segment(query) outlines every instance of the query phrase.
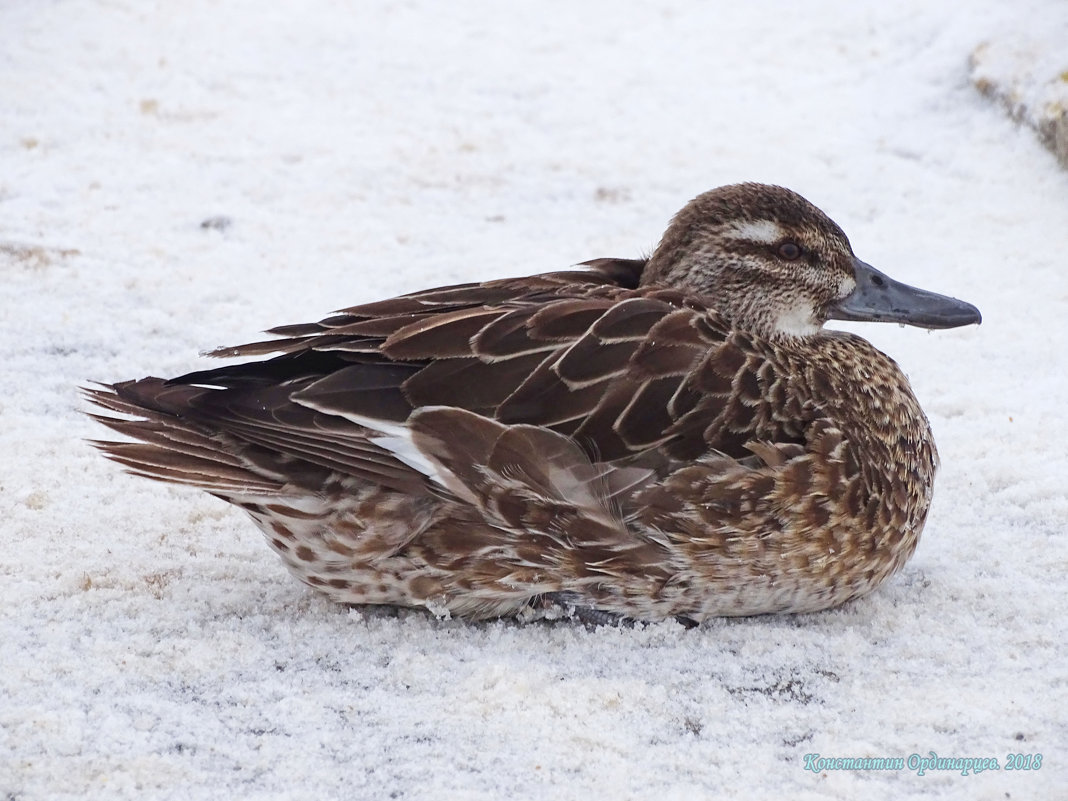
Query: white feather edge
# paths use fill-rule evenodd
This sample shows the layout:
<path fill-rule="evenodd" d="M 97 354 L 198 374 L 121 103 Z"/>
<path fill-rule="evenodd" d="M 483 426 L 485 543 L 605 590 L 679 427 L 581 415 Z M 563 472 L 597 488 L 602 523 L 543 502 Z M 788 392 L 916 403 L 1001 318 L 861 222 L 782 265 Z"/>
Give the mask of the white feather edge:
<path fill-rule="evenodd" d="M 456 482 L 448 482 L 443 474 L 443 468 L 415 446 L 410 430 L 403 424 L 395 423 L 352 413 L 343 413 L 333 408 L 321 406 L 302 398 L 293 398 L 300 404 L 324 413 L 343 418 L 372 431 L 377 432 L 379 436 L 370 436 L 367 440 L 387 451 L 400 461 L 415 470 L 443 488 L 450 489 Z"/>

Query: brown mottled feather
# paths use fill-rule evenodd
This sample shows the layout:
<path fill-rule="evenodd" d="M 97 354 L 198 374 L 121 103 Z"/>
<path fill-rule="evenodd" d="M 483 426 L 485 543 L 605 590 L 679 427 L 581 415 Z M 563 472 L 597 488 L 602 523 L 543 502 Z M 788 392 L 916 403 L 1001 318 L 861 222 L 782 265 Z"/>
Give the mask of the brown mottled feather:
<path fill-rule="evenodd" d="M 832 606 L 869 591 L 905 563 L 923 527 L 937 458 L 927 423 L 898 366 L 859 337 L 828 331 L 798 338 L 767 333 L 768 308 L 734 293 L 737 276 L 763 258 L 749 241 L 728 252 L 740 224 L 771 219 L 833 250 L 849 246 L 837 226 L 787 190 L 749 185 L 724 189 L 704 213 L 727 215 L 713 234 L 691 233 L 688 210 L 681 213 L 651 260 L 598 259 L 582 270 L 440 288 L 345 309 L 319 322 L 272 328 L 277 339 L 214 351 L 214 356 L 268 358 L 189 374 L 169 381 L 151 378 L 86 391 L 90 400 L 113 415 L 96 418 L 135 443 L 96 443 L 112 458 L 140 475 L 203 488 L 246 509 L 296 576 L 340 602 L 423 605 L 436 612 L 478 617 L 549 614 L 552 598 L 598 613 L 648 619 L 813 610 Z M 709 290 L 691 285 L 708 279 L 689 262 L 714 245 L 740 261 Z M 750 277 L 749 294 L 761 292 L 758 278 Z M 768 304 L 785 303 L 774 290 Z"/>

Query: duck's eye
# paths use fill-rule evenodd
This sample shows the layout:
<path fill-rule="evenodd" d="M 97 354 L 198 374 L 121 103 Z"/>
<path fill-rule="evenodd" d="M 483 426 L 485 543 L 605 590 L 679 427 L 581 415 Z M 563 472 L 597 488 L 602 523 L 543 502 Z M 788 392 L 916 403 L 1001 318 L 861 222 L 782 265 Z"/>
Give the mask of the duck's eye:
<path fill-rule="evenodd" d="M 785 241 L 778 246 L 777 253 L 783 259 L 789 261 L 794 261 L 801 257 L 803 252 L 802 248 L 796 243 L 792 241 Z"/>

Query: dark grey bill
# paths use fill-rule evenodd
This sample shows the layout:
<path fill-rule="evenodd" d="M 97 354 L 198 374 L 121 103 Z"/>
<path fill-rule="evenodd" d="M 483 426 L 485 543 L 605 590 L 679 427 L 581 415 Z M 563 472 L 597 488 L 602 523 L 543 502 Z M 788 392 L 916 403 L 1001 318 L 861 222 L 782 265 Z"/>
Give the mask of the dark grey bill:
<path fill-rule="evenodd" d="M 857 286 L 851 294 L 829 308 L 829 319 L 856 321 L 895 322 L 931 329 L 941 329 L 981 323 L 981 315 L 977 307 L 963 301 L 910 286 L 894 280 L 859 259 L 853 259 Z"/>

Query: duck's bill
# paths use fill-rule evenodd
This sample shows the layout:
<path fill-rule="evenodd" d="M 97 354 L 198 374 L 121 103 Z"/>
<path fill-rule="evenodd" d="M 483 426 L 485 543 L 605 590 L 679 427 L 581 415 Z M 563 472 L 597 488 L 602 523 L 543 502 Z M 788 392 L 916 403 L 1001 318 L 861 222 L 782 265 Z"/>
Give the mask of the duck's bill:
<path fill-rule="evenodd" d="M 981 314 L 975 306 L 960 300 L 917 288 L 898 282 L 856 258 L 854 264 L 857 286 L 853 292 L 830 308 L 829 319 L 856 321 L 895 322 L 931 329 L 941 329 L 981 323 Z"/>

